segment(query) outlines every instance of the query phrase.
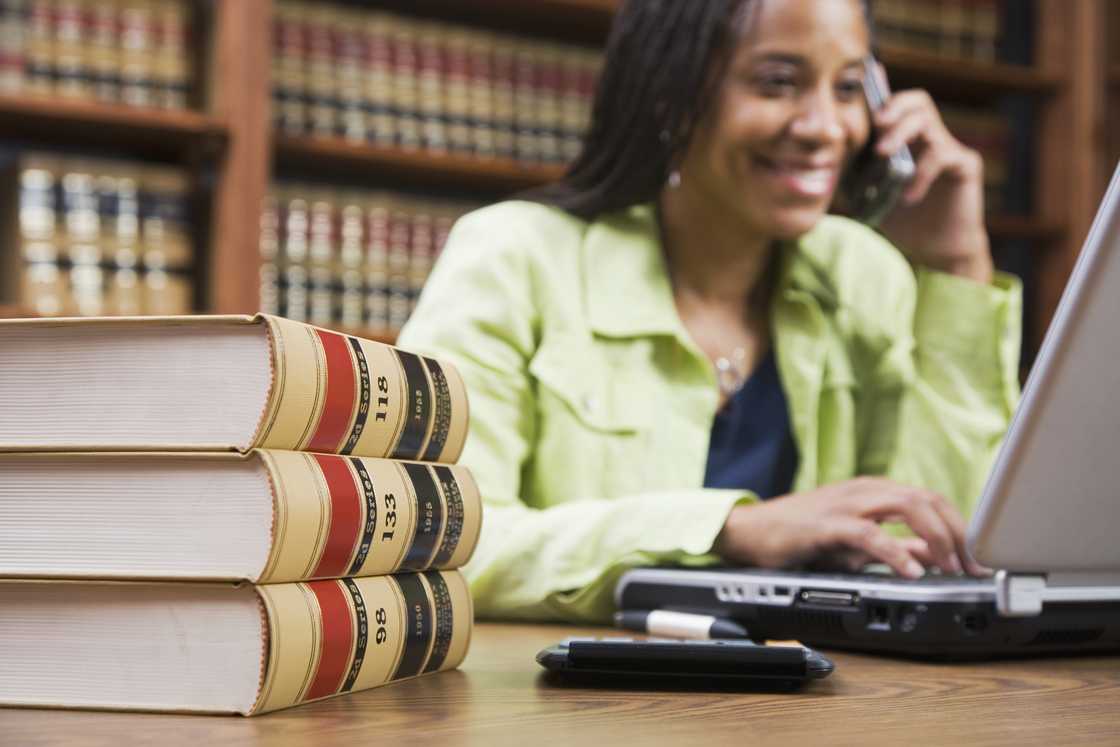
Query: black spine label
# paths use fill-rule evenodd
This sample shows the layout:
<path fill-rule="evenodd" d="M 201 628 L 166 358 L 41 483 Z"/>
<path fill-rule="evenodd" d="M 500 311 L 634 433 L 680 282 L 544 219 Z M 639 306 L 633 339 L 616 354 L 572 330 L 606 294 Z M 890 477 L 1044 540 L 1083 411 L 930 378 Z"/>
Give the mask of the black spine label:
<path fill-rule="evenodd" d="M 437 671 L 441 668 L 446 658 L 451 646 L 454 629 L 454 611 L 451 596 L 446 583 L 440 573 L 433 571 L 424 574 L 430 586 L 434 603 L 434 641 L 431 654 L 424 669 L 425 673 Z"/>
<path fill-rule="evenodd" d="M 404 467 L 412 484 L 416 497 L 416 530 L 410 547 L 401 566 L 401 570 L 423 570 L 428 568 L 436 551 L 436 544 L 442 530 L 444 513 L 440 495 L 428 465 L 412 463 L 405 463 Z"/>
<path fill-rule="evenodd" d="M 424 358 L 423 361 L 427 367 L 432 385 L 433 395 L 433 415 L 432 432 L 422 460 L 427 461 L 436 461 L 443 451 L 448 439 L 452 417 L 452 404 L 450 390 L 446 376 L 438 362 L 430 358 Z"/>
<path fill-rule="evenodd" d="M 446 506 L 446 516 L 444 533 L 439 549 L 431 563 L 431 567 L 442 568 L 447 566 L 458 547 L 464 529 L 465 511 L 461 492 L 453 473 L 449 467 L 440 465 L 432 467 L 441 488 Z"/>
<path fill-rule="evenodd" d="M 392 679 L 399 679 L 416 675 L 423 670 L 432 636 L 432 612 L 423 582 L 418 574 L 402 574 L 393 577 L 400 589 L 405 601 L 405 616 L 406 624 L 404 650 L 400 663 Z"/>
<path fill-rule="evenodd" d="M 429 424 L 431 407 L 429 386 L 421 360 L 417 355 L 398 350 L 394 350 L 405 374 L 407 389 L 407 404 L 404 427 L 393 455 L 395 459 L 419 459 Z"/>

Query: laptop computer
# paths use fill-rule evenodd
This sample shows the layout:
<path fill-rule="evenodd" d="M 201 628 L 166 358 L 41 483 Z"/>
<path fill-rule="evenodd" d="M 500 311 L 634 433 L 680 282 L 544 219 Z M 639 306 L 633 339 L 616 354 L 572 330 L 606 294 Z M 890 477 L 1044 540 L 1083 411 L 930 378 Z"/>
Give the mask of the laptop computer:
<path fill-rule="evenodd" d="M 623 574 L 614 591 L 619 609 L 668 609 L 726 616 L 743 623 L 754 638 L 795 638 L 811 645 L 909 655 L 963 658 L 1120 649 L 1120 198 L 1120 170 L 1118 166 L 1070 278 L 968 531 L 968 547 L 978 561 L 999 571 L 991 578 L 981 579 L 943 575 L 908 580 L 884 574 L 830 574 L 754 569 L 636 569 Z"/>

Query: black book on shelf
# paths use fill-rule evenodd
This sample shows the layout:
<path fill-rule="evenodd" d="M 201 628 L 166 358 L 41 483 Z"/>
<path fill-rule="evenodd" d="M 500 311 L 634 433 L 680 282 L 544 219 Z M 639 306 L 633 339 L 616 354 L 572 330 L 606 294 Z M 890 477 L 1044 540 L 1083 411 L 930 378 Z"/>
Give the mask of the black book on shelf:
<path fill-rule="evenodd" d="M 999 60 L 1006 63 L 1026 65 L 1033 65 L 1034 39 L 1036 20 L 1036 0 L 1014 0 L 1001 3 L 1001 24 L 1003 32 L 998 42 L 997 55 Z"/>

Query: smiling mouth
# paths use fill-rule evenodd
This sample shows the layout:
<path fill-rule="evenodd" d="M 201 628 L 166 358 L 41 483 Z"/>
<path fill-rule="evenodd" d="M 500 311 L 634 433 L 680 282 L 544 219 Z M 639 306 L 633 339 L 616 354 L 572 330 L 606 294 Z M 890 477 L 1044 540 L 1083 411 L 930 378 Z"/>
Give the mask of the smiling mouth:
<path fill-rule="evenodd" d="M 773 160 L 756 154 L 753 161 L 778 181 L 783 188 L 800 196 L 818 198 L 831 195 L 835 187 L 839 170 L 835 165 L 811 166 Z"/>

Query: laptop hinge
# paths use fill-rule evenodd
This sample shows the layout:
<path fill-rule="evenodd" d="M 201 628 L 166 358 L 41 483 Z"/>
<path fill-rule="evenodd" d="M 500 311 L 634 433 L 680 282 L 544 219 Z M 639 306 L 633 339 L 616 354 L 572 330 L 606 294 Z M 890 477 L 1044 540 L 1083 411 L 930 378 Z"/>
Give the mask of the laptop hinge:
<path fill-rule="evenodd" d="M 996 603 L 999 614 L 1008 617 L 1040 615 L 1045 602 L 1120 601 L 1120 573 L 1062 573 L 1040 574 L 1014 573 L 999 571 L 996 575 Z"/>

